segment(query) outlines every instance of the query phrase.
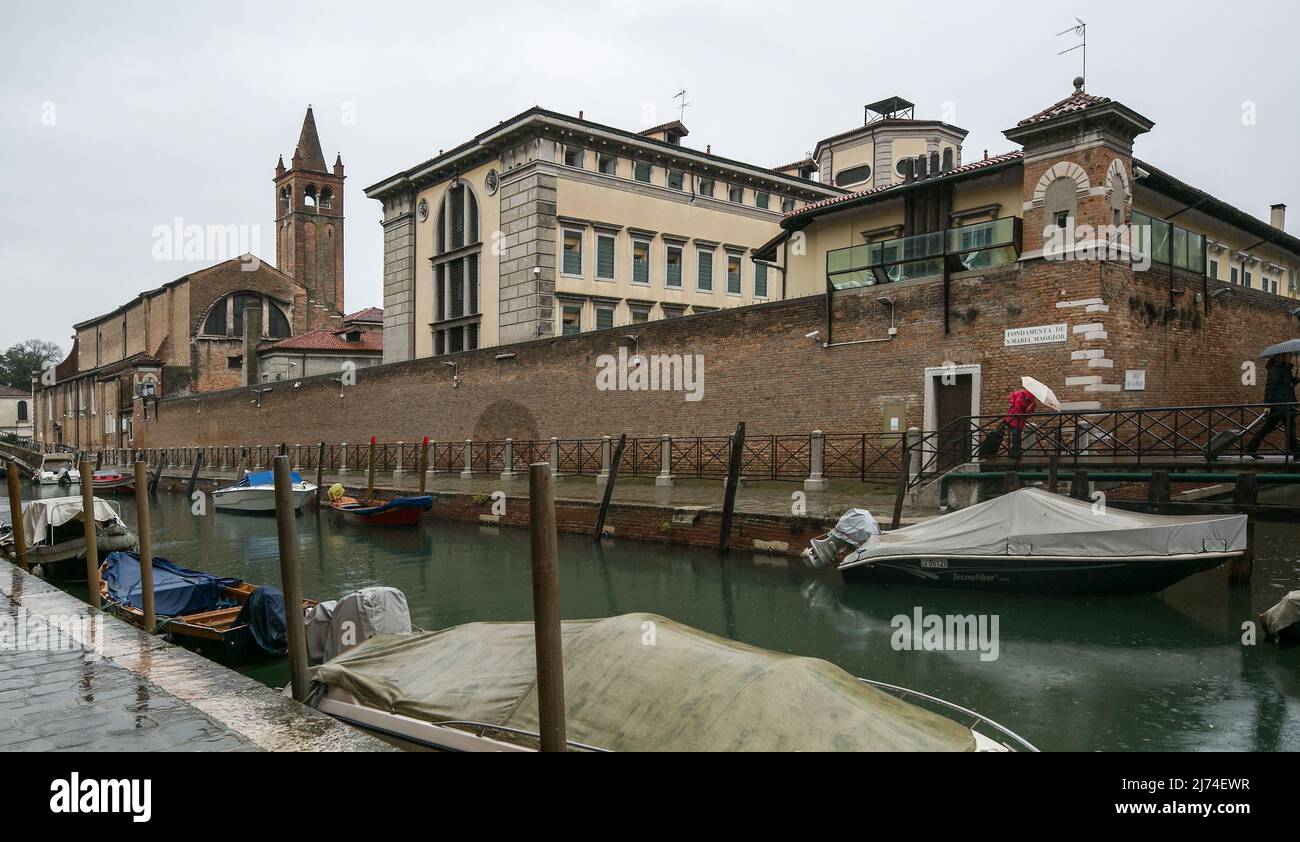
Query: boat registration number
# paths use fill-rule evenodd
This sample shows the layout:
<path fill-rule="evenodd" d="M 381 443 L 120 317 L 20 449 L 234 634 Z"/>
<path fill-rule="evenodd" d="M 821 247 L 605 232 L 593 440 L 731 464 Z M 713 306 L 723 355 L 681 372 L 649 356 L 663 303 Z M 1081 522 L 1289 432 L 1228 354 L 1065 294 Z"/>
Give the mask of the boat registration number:
<path fill-rule="evenodd" d="M 922 558 L 919 563 L 921 568 L 928 569 L 944 569 L 948 568 L 949 564 L 947 559 L 937 558 Z"/>

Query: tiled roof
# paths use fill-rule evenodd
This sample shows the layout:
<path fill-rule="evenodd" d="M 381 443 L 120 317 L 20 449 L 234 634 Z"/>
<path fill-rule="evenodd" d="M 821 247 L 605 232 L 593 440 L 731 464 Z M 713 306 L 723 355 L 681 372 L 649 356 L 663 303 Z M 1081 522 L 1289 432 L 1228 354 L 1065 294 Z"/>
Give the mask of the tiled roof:
<path fill-rule="evenodd" d="M 29 392 L 14 388 L 0 383 L 0 398 L 28 398 L 31 396 Z"/>
<path fill-rule="evenodd" d="M 690 133 L 683 124 L 678 120 L 674 120 L 639 132 L 637 133 L 643 136 L 647 136 L 668 130 L 671 130 L 682 136 L 686 136 Z"/>
<path fill-rule="evenodd" d="M 915 184 L 925 183 L 925 181 L 914 181 L 887 184 L 865 190 L 825 199 L 808 204 L 786 214 L 785 219 L 789 219 L 850 202 L 877 194 L 881 194 Z M 1022 159 L 1024 152 L 1018 150 L 964 164 L 932 177 L 927 181 L 958 177 L 998 165 Z"/>
<path fill-rule="evenodd" d="M 345 324 L 351 322 L 363 322 L 382 323 L 383 319 L 383 309 L 376 307 L 370 307 L 344 316 L 343 321 Z"/>
<path fill-rule="evenodd" d="M 817 163 L 811 158 L 804 158 L 806 159 L 771 168 L 777 172 L 794 169 L 801 169 L 805 167 L 810 167 L 814 169 L 818 169 Z"/>
<path fill-rule="evenodd" d="M 383 331 L 361 331 L 361 342 L 349 342 L 346 338 L 347 331 L 318 330 L 301 334 L 272 344 L 260 352 L 280 350 L 307 351 L 341 351 L 359 353 L 381 353 L 383 349 Z"/>
<path fill-rule="evenodd" d="M 1068 97 L 1029 117 L 1019 121 L 1018 126 L 1033 125 L 1057 117 L 1086 110 L 1086 109 L 1112 102 L 1111 98 L 1092 95 L 1078 89 Z"/>

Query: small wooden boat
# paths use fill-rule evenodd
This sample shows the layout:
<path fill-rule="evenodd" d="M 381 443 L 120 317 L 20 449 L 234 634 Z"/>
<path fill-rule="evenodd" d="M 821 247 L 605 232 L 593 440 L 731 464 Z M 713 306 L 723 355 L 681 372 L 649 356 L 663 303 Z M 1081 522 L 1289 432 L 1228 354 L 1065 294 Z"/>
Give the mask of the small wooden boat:
<path fill-rule="evenodd" d="M 181 567 L 156 556 L 153 561 L 156 628 L 145 630 L 164 635 L 170 640 L 225 665 L 237 665 L 283 654 L 284 612 L 279 591 L 254 585 L 232 577 L 222 577 Z M 143 600 L 140 584 L 140 558 L 135 552 L 112 553 L 100 567 L 100 596 L 105 609 L 138 627 L 144 628 Z M 317 605 L 316 601 L 304 599 L 301 606 L 304 613 Z"/>
<path fill-rule="evenodd" d="M 404 526 L 417 524 L 423 512 L 429 511 L 432 506 L 432 496 L 400 497 L 390 501 L 374 501 L 363 503 L 353 498 L 343 497 L 329 503 L 332 509 L 342 515 L 345 521 L 358 524 L 390 526 Z"/>
<path fill-rule="evenodd" d="M 264 471 L 255 473 L 249 473 L 237 484 L 214 492 L 212 496 L 214 507 L 219 510 L 245 512 L 275 512 L 275 492 L 273 471 Z M 316 491 L 316 485 L 304 481 L 296 471 L 291 474 L 292 488 L 292 501 L 295 510 L 301 509 L 305 503 Z"/>
<path fill-rule="evenodd" d="M 103 470 L 94 472 L 92 480 L 95 493 L 129 494 L 134 492 L 134 475 L 115 470 Z"/>

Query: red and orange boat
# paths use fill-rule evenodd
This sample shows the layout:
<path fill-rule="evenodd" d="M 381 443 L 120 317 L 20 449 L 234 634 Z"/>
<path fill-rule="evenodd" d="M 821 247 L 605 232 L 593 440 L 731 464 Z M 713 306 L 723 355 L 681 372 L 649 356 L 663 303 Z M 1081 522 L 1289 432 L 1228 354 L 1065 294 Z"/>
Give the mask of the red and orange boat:
<path fill-rule="evenodd" d="M 405 526 L 417 524 L 423 513 L 429 511 L 432 506 L 432 496 L 400 497 L 390 501 L 374 501 L 363 503 L 353 498 L 341 497 L 330 502 L 330 507 L 343 516 L 344 520 L 353 523 L 369 525 L 394 526 Z"/>

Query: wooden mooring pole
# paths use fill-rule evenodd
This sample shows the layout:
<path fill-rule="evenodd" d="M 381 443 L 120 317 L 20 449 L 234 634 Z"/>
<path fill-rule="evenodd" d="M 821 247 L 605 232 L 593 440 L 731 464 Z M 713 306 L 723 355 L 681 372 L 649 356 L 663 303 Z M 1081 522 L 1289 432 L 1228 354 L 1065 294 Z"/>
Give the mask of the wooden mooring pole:
<path fill-rule="evenodd" d="M 323 490 L 323 465 L 326 445 L 324 441 L 321 441 L 318 446 L 316 479 L 315 506 L 320 507 Z"/>
<path fill-rule="evenodd" d="M 376 444 L 376 437 L 372 436 L 369 443 L 368 470 L 367 501 L 373 500 L 374 496 L 375 474 Z"/>
<path fill-rule="evenodd" d="M 429 438 L 427 435 L 423 437 L 421 448 L 421 454 L 419 462 L 419 495 L 423 497 L 426 493 L 427 483 L 427 475 L 429 464 Z"/>
<path fill-rule="evenodd" d="M 718 548 L 721 555 L 727 555 L 733 520 L 735 501 L 741 473 L 745 435 L 745 422 L 740 421 L 732 438 L 727 478 L 726 483 Z"/>
<path fill-rule="evenodd" d="M 1086 501 L 1091 501 L 1089 476 L 1087 470 L 1074 470 L 1071 484 L 1070 497 L 1077 500 Z"/>
<path fill-rule="evenodd" d="M 204 451 L 201 449 L 195 452 L 194 463 L 187 487 L 187 496 L 192 502 L 195 491 L 199 472 L 202 466 L 204 459 Z"/>
<path fill-rule="evenodd" d="M 150 633 L 154 632 L 156 623 L 155 600 L 153 582 L 152 553 L 148 472 L 147 464 L 143 459 L 135 463 L 135 492 L 142 596 L 145 630 Z"/>
<path fill-rule="evenodd" d="M 598 513 L 592 540 L 598 544 L 603 537 L 606 518 L 611 501 L 615 483 L 618 477 L 622 456 L 624 452 L 627 437 L 626 433 L 622 433 L 615 449 L 605 487 L 603 491 L 602 502 Z"/>
<path fill-rule="evenodd" d="M 80 463 L 84 533 L 86 545 L 85 553 L 89 601 L 92 607 L 99 609 L 101 605 L 98 566 L 99 568 L 97 537 L 97 527 L 94 515 L 93 463 L 87 460 Z"/>
<path fill-rule="evenodd" d="M 19 470 L 16 462 L 9 459 L 6 472 L 10 518 L 12 529 L 12 536 L 14 543 L 14 554 L 13 559 L 23 570 L 28 570 L 27 547 L 25 540 L 20 484 Z"/>
<path fill-rule="evenodd" d="M 551 469 L 548 463 L 530 464 L 529 488 L 531 555 L 539 724 L 542 751 L 559 752 L 567 749 L 560 608 L 557 535 Z"/>
<path fill-rule="evenodd" d="M 301 703 L 308 695 L 309 682 L 305 627 L 303 615 L 292 478 L 288 455 L 281 455 L 274 459 L 275 497 L 281 585 L 284 602 L 289 664 L 293 697 Z"/>
<path fill-rule="evenodd" d="M 1229 584 L 1234 585 L 1249 585 L 1253 572 L 1253 559 L 1255 548 L 1255 521 L 1248 517 L 1247 526 L 1247 545 L 1245 553 L 1232 561 L 1229 573 Z M 1251 472 L 1239 473 L 1234 489 L 1233 500 L 1234 504 L 1242 506 L 1255 506 L 1258 502 L 1258 485 L 1256 473 Z"/>

